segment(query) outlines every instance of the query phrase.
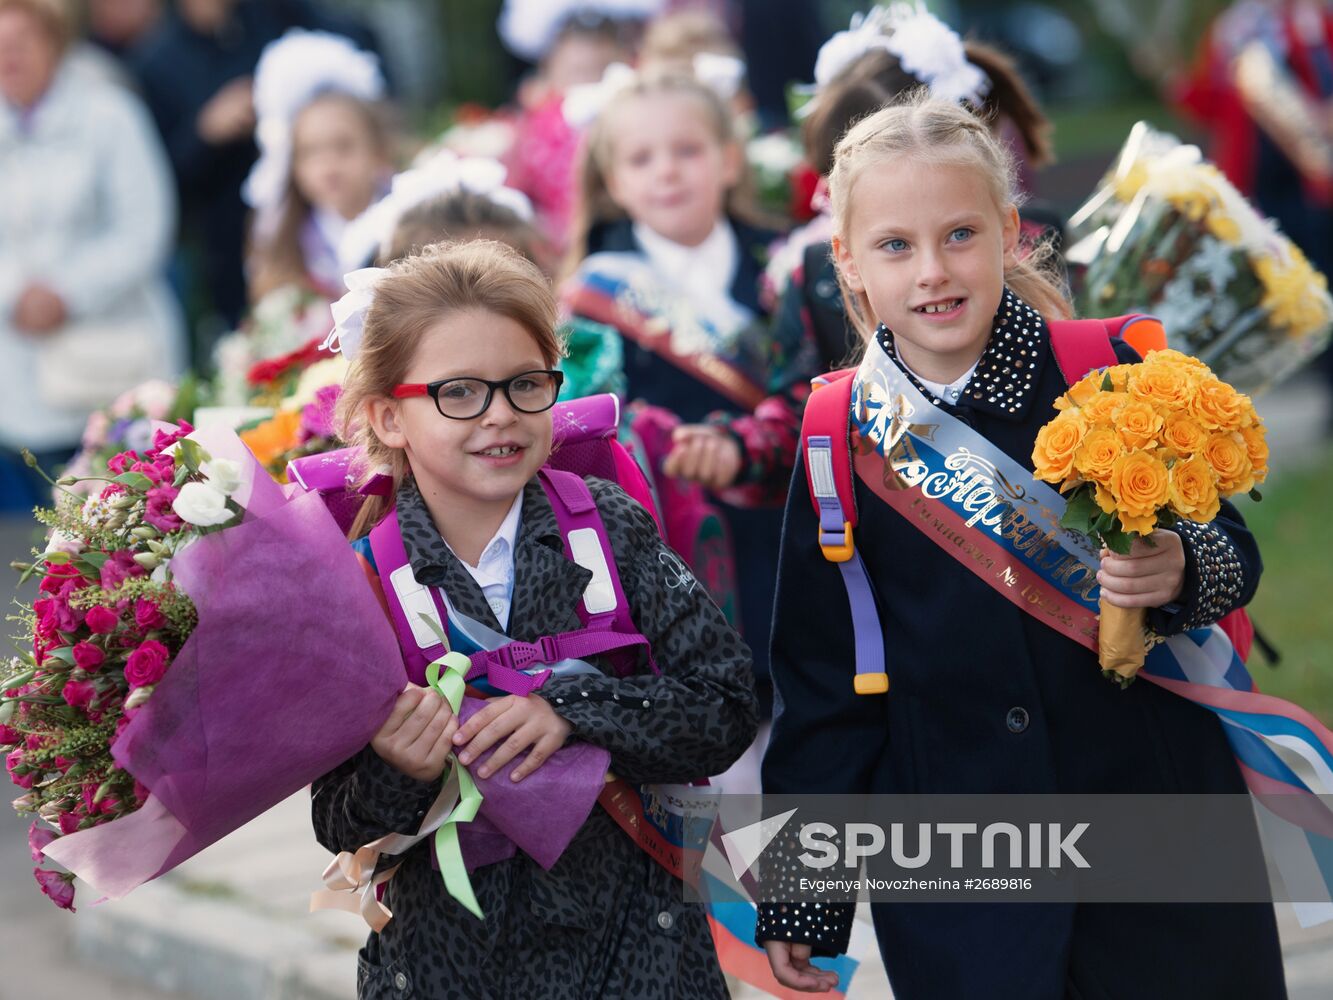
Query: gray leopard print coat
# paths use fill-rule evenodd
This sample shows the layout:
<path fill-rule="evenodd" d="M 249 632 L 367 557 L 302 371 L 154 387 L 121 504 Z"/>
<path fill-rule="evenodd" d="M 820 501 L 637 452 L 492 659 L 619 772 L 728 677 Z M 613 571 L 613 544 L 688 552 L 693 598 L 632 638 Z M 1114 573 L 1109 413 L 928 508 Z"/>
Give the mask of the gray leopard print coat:
<path fill-rule="evenodd" d="M 471 879 L 486 919 L 478 921 L 449 896 L 431 862 L 429 839 L 411 850 L 388 885 L 384 903 L 396 915 L 380 935 L 372 933 L 357 963 L 360 1000 L 526 1000 L 530 998 L 726 998 L 727 994 L 702 906 L 682 899 L 682 885 L 636 846 L 598 805 L 549 873 L 524 855 L 474 871 Z M 649 514 L 615 485 L 591 478 L 589 484 L 606 526 L 633 618 L 652 646 L 661 676 L 646 671 L 618 679 L 603 661 L 591 661 L 606 674 L 554 678 L 539 692 L 573 727 L 573 737 L 607 748 L 615 773 L 633 782 L 681 782 L 724 771 L 752 742 L 758 721 L 750 652 L 682 562 L 662 541 Z M 413 833 L 439 788 L 398 773 L 368 748 L 313 784 L 313 822 L 319 842 L 330 851 L 352 850 L 389 832 Z M 509 635 L 523 641 L 580 627 L 574 608 L 591 574 L 565 557 L 554 513 L 537 482 L 524 489 Z M 419 582 L 445 588 L 459 612 L 497 629 L 499 625 L 474 579 L 443 543 L 414 484 L 408 481 L 398 493 L 399 517 L 409 561 Z"/>

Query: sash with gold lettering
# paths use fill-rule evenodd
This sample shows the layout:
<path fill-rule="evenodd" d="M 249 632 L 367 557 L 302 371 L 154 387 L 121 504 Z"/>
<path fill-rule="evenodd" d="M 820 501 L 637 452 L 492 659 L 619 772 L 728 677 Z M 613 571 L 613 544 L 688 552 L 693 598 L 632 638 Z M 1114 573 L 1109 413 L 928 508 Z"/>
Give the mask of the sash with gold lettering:
<path fill-rule="evenodd" d="M 617 328 L 631 341 L 676 366 L 745 410 L 753 410 L 766 396 L 759 342 L 750 332 L 757 318 L 750 310 L 724 295 L 706 296 L 673 288 L 654 272 L 643 255 L 627 252 L 606 252 L 590 255 L 561 289 L 562 301 L 573 313 Z"/>
<path fill-rule="evenodd" d="M 1059 526 L 1065 498 L 969 426 L 933 404 L 883 351 L 872 346 L 854 377 L 850 421 L 854 471 L 876 495 L 1008 601 L 1096 653 L 1099 555 L 1088 538 Z M 1281 873 L 1302 925 L 1333 919 L 1333 814 L 1314 793 L 1333 794 L 1333 732 L 1300 707 L 1260 693 L 1223 631 L 1216 625 L 1165 638 L 1150 649 L 1141 676 L 1216 713 L 1257 805 L 1265 842 Z"/>

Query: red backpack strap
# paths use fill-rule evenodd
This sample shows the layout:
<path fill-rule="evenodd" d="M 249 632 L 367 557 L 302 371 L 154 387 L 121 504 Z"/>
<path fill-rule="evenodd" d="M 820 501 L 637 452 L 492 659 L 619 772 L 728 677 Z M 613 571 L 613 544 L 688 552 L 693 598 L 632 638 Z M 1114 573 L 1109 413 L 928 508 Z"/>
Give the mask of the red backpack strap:
<path fill-rule="evenodd" d="M 1048 322 L 1053 354 L 1066 384 L 1071 386 L 1095 369 L 1114 366 L 1120 362 L 1110 342 L 1110 332 L 1106 323 L 1100 319 L 1056 320 Z"/>
<path fill-rule="evenodd" d="M 1119 361 L 1111 344 L 1111 338 L 1122 339 L 1136 350 L 1140 356 L 1146 356 L 1149 351 L 1167 348 L 1166 333 L 1160 320 L 1147 314 L 1129 314 L 1106 319 L 1058 320 L 1048 322 L 1054 355 L 1067 385 L 1073 385 L 1092 370 L 1117 365 Z"/>
<path fill-rule="evenodd" d="M 819 378 L 807 403 L 802 423 L 801 439 L 811 500 L 819 519 L 818 542 L 825 559 L 837 565 L 848 597 L 855 648 L 854 690 L 860 695 L 886 694 L 890 685 L 885 667 L 883 631 L 869 574 L 853 541 L 858 518 L 853 483 L 849 429 L 854 370 L 844 369 Z"/>
<path fill-rule="evenodd" d="M 810 498 L 820 522 L 819 544 L 827 560 L 835 562 L 850 560 L 854 547 L 852 533 L 858 518 L 854 496 L 849 435 L 849 421 L 854 369 L 841 369 L 816 379 L 802 419 L 801 446 L 805 461 Z"/>

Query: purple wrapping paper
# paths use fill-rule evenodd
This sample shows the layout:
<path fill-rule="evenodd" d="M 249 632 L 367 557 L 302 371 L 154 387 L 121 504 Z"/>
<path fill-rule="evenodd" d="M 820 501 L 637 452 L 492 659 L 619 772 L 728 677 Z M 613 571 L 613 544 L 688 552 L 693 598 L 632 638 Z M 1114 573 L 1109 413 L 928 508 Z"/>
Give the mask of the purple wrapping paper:
<path fill-rule="evenodd" d="M 584 743 L 574 743 L 556 752 L 541 767 L 516 784 L 508 776 L 528 755 L 520 754 L 487 779 L 478 778 L 477 771 L 493 754 L 494 746 L 467 767 L 484 798 L 477 820 L 458 827 L 465 865 L 469 871 L 512 856 L 516 845 L 546 869 L 550 869 L 594 808 L 610 763 L 609 751 Z M 464 723 L 486 704 L 482 699 L 464 697 L 459 719 Z"/>
<path fill-rule="evenodd" d="M 112 899 L 171 869 L 312 782 L 362 749 L 387 717 L 407 678 L 393 631 L 348 542 L 317 493 L 290 498 L 266 476 L 234 435 L 209 435 L 203 446 L 214 456 L 246 461 L 255 477 L 240 499 L 247 512 L 244 523 L 198 540 L 172 558 L 172 573 L 199 610 L 199 623 L 150 698 L 113 746 L 113 757 L 152 791 L 146 804 L 128 817 L 53 840 L 44 853 Z M 515 844 L 549 869 L 587 818 L 602 787 L 610 754 L 583 743 L 557 751 L 537 772 L 516 785 L 507 778 L 522 756 L 492 778 L 477 781 L 486 799 L 476 822 L 460 827 L 469 869 L 514 855 Z M 462 716 L 468 718 L 484 703 L 466 698 Z"/>

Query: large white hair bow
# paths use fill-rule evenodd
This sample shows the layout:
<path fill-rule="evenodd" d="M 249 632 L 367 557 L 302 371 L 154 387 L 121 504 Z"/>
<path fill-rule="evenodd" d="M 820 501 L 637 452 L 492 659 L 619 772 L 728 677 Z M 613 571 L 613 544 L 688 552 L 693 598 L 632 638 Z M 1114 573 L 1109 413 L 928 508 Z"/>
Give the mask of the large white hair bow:
<path fill-rule="evenodd" d="M 819 50 L 814 71 L 816 96 L 849 67 L 867 53 L 879 49 L 893 54 L 905 70 L 926 86 L 933 96 L 957 102 L 966 100 L 978 106 L 990 89 L 990 80 L 982 70 L 968 61 L 960 36 L 916 1 L 874 7 L 864 14 L 854 14 L 848 30 L 835 33 Z M 808 114 L 813 105 L 807 104 L 803 110 Z"/>
<path fill-rule="evenodd" d="M 377 56 L 356 47 L 348 38 L 327 32 L 292 29 L 264 49 L 255 72 L 253 98 L 257 120 L 256 139 L 260 154 L 241 190 L 248 205 L 263 213 L 276 208 L 283 198 L 290 168 L 292 124 L 301 109 L 325 92 L 343 93 L 366 102 L 378 101 L 385 95 L 385 83 Z"/>
<path fill-rule="evenodd" d="M 506 0 L 496 27 L 504 44 L 516 55 L 531 62 L 538 62 L 544 57 L 565 24 L 578 17 L 601 18 L 612 20 L 647 20 L 662 12 L 666 0 Z"/>
<path fill-rule="evenodd" d="M 413 208 L 442 197 L 462 191 L 482 196 L 511 211 L 522 221 L 531 222 L 534 217 L 533 206 L 525 194 L 505 185 L 507 168 L 495 159 L 483 157 L 460 157 L 448 150 L 441 150 L 419 165 L 394 176 L 389 193 L 349 224 L 339 244 L 339 260 L 346 271 L 361 267 L 375 254 L 386 249 L 399 222 Z"/>

